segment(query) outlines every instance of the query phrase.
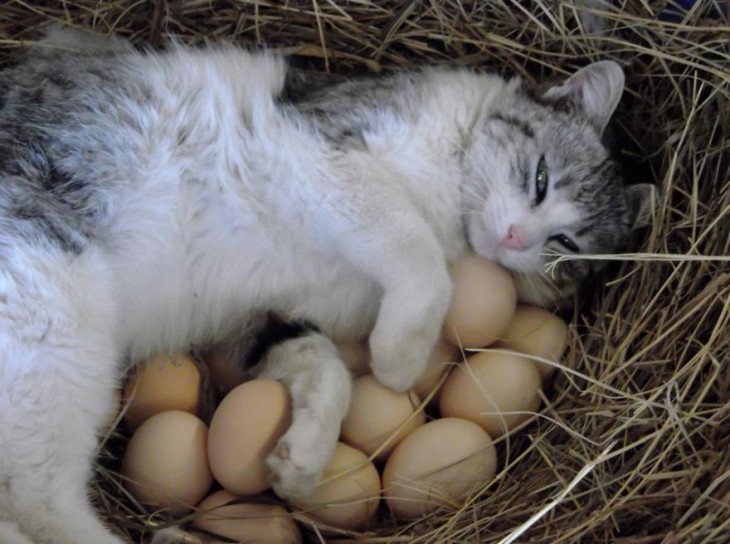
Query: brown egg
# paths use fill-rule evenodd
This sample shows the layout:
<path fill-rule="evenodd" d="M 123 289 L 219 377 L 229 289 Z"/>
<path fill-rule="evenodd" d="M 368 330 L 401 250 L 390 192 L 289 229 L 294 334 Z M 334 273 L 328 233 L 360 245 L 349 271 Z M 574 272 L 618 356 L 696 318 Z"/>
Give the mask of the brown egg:
<path fill-rule="evenodd" d="M 482 426 L 494 438 L 500 436 L 529 418 L 539 408 L 541 400 L 539 394 L 541 383 L 540 375 L 534 362 L 522 356 L 515 354 L 485 351 L 476 353 L 452 370 L 442 389 L 440 400 L 440 412 L 443 417 L 459 417 L 468 419 Z"/>
<path fill-rule="evenodd" d="M 444 418 L 431 421 L 415 431 L 403 440 L 390 457 L 383 472 L 383 492 L 387 505 L 395 516 L 402 519 L 413 519 L 433 511 L 442 505 L 460 506 L 471 493 L 476 491 L 494 476 L 497 464 L 496 450 L 489 435 L 479 426 L 472 422 L 457 418 Z"/>
<path fill-rule="evenodd" d="M 353 375 L 357 377 L 371 373 L 370 364 L 370 352 L 366 342 L 357 342 L 353 341 L 351 342 L 338 342 L 335 344 L 340 358 L 345 364 Z"/>
<path fill-rule="evenodd" d="M 442 377 L 452 365 L 451 362 L 454 361 L 459 351 L 456 347 L 442 340 L 436 345 L 429 358 L 428 364 L 424 373 L 415 384 L 413 389 L 420 399 L 426 399 L 437 386 Z M 432 401 L 438 399 L 438 391 L 432 396 Z"/>
<path fill-rule="evenodd" d="M 180 353 L 174 354 L 159 354 L 141 363 L 131 375 L 124 389 L 123 400 L 126 410 L 123 418 L 130 432 L 134 432 L 145 420 L 154 415 L 165 411 L 180 410 L 199 416 L 201 409 L 201 376 L 196 363 L 190 356 Z"/>
<path fill-rule="evenodd" d="M 240 495 L 249 495 L 259 493 L 270 487 L 265 464 L 265 459 L 291 424 L 291 400 L 285 387 L 278 382 L 271 380 L 252 380 L 237 386 L 222 401 L 215 412 L 211 421 L 208 442 L 208 455 L 211 469 L 216 479 L 226 489 L 232 493 Z"/>
<path fill-rule="evenodd" d="M 241 498 L 225 490 L 220 490 L 205 498 L 198 506 L 198 513 L 191 524 L 195 527 L 215 535 L 250 544 L 300 544 L 302 540 L 301 533 L 288 512 L 281 506 L 269 504 L 243 502 Z M 236 504 L 229 504 L 236 500 Z"/>
<path fill-rule="evenodd" d="M 335 451 L 326 468 L 321 482 L 308 497 L 293 502 L 294 506 L 304 511 L 316 520 L 320 520 L 327 524 L 345 529 L 362 528 L 373 518 L 380 501 L 380 478 L 377 470 L 364 453 L 346 444 L 339 442 L 336 447 Z"/>
<path fill-rule="evenodd" d="M 341 439 L 368 455 L 378 452 L 376 458 L 380 460 L 385 460 L 398 443 L 407 435 L 425 422 L 425 416 L 422 411 L 414 414 L 420 403 L 418 396 L 414 392 L 404 393 L 397 393 L 382 385 L 370 374 L 354 380 L 352 397 L 349 410 L 341 425 Z"/>
<path fill-rule="evenodd" d="M 567 346 L 568 330 L 566 323 L 559 317 L 541 308 L 526 305 L 518 307 L 512 320 L 493 347 L 500 347 L 558 362 Z M 543 362 L 534 360 L 543 379 L 548 378 L 554 372 L 555 367 Z"/>
<path fill-rule="evenodd" d="M 482 348 L 494 342 L 507 328 L 514 314 L 516 306 L 516 288 L 510 273 L 497 264 L 475 256 L 469 256 L 451 265 L 450 270 L 454 286 L 451 303 L 444 320 L 443 331 L 443 338 L 453 345 L 468 348 Z"/>
<path fill-rule="evenodd" d="M 203 358 L 210 372 L 211 381 L 216 391 L 219 395 L 223 396 L 245 381 L 246 376 L 239 362 L 232 359 L 230 346 L 224 345 L 219 345 L 206 352 Z"/>
<path fill-rule="evenodd" d="M 204 423 L 194 415 L 180 411 L 169 411 L 152 416 L 139 427 L 128 443 L 122 466 L 122 474 L 125 479 L 125 486 L 138 501 L 153 508 L 165 508 L 174 513 L 181 513 L 197 504 L 210 488 L 213 478 L 208 465 L 207 452 L 207 429 Z"/>

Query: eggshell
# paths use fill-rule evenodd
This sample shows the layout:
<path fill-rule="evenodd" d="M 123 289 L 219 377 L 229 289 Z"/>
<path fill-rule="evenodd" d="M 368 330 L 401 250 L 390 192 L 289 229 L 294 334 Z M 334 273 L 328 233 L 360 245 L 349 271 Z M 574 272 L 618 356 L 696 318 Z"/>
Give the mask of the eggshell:
<path fill-rule="evenodd" d="M 376 459 L 385 460 L 398 443 L 407 435 L 425 422 L 425 416 L 422 411 L 414 414 L 420 403 L 418 396 L 413 392 L 405 393 L 397 393 L 382 385 L 371 374 L 354 380 L 352 397 L 349 410 L 341 425 L 341 440 L 359 449 L 367 455 L 371 455 L 378 451 Z"/>
<path fill-rule="evenodd" d="M 440 412 L 443 417 L 461 417 L 472 421 L 482 426 L 494 438 L 500 436 L 529 418 L 540 406 L 541 377 L 534 362 L 527 358 L 516 354 L 485 351 L 476 353 L 452 370 L 442 389 L 440 400 Z"/>
<path fill-rule="evenodd" d="M 482 428 L 473 422 L 457 418 L 444 418 L 431 421 L 413 432 L 400 443 L 387 462 L 383 474 L 383 492 L 387 505 L 395 516 L 402 519 L 413 519 L 433 511 L 442 505 L 453 505 L 458 507 L 471 493 L 492 479 L 496 471 L 497 461 L 496 451 L 491 438 Z"/>
<path fill-rule="evenodd" d="M 198 513 L 191 524 L 195 527 L 215 535 L 250 544 L 300 544 L 302 540 L 301 533 L 288 512 L 283 507 L 271 504 L 249 503 L 242 502 L 241 498 L 225 490 L 220 490 L 205 498 L 198 506 Z M 234 504 L 228 504 L 233 501 L 241 501 Z"/>
<path fill-rule="evenodd" d="M 377 470 L 364 453 L 341 442 L 337 444 L 333 455 L 325 469 L 321 482 L 309 496 L 293 502 L 296 507 L 306 512 L 314 519 L 344 529 L 352 529 L 364 527 L 376 513 L 380 500 L 380 478 Z"/>
<path fill-rule="evenodd" d="M 197 504 L 210 488 L 213 478 L 209 468 L 206 449 L 207 437 L 207 429 L 204 423 L 194 415 L 180 411 L 167 411 L 151 417 L 138 428 L 128 443 L 122 466 L 122 474 L 125 479 L 125 485 L 132 495 L 139 501 L 154 508 L 166 508 L 175 513 L 181 513 Z"/>
<path fill-rule="evenodd" d="M 454 286 L 451 303 L 444 320 L 442 337 L 453 345 L 468 348 L 479 348 L 484 347 L 495 341 L 507 328 L 514 314 L 516 307 L 516 288 L 510 273 L 497 264 L 475 256 L 469 256 L 452 264 L 450 271 Z"/>
<path fill-rule="evenodd" d="M 196 363 L 190 356 L 181 353 L 156 355 L 140 364 L 131 375 L 124 389 L 123 400 L 125 407 L 124 420 L 130 432 L 134 432 L 145 420 L 154 415 L 165 411 L 180 410 L 199 416 L 201 411 L 201 376 Z"/>
<path fill-rule="evenodd" d="M 439 381 L 448 370 L 459 352 L 458 348 L 446 342 L 440 341 L 435 347 L 430 356 L 426 369 L 423 374 L 415 384 L 413 389 L 420 399 L 426 399 L 438 385 Z M 436 392 L 431 400 L 438 399 L 438 392 Z"/>
<path fill-rule="evenodd" d="M 223 396 L 242 383 L 246 380 L 246 376 L 240 364 L 232 358 L 231 348 L 227 345 L 219 345 L 206 352 L 203 358 L 210 372 L 211 381 L 217 393 L 221 396 Z"/>
<path fill-rule="evenodd" d="M 215 412 L 211 421 L 208 442 L 208 455 L 211 469 L 216 479 L 226 489 L 232 493 L 240 495 L 249 495 L 259 493 L 270 487 L 265 464 L 265 459 L 291 424 L 291 402 L 288 392 L 281 383 L 271 380 L 252 380 L 237 386 L 222 401 Z"/>
<path fill-rule="evenodd" d="M 353 342 L 338 342 L 335 344 L 339 356 L 351 372 L 356 377 L 365 375 L 371 373 L 370 364 L 371 356 L 367 343 L 351 341 Z"/>
<path fill-rule="evenodd" d="M 493 347 L 500 347 L 557 362 L 563 354 L 567 345 L 568 331 L 566 323 L 559 317 L 541 308 L 526 305 L 518 307 L 512 320 Z M 543 379 L 547 379 L 554 372 L 555 367 L 540 361 L 534 361 Z"/>

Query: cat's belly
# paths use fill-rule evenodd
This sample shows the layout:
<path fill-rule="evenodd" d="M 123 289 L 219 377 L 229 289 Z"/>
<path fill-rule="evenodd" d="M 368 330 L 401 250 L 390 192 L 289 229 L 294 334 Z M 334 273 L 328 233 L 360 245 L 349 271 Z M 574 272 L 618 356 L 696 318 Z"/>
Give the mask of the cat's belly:
<path fill-rule="evenodd" d="M 345 268 L 327 278 L 320 276 L 319 281 L 313 281 L 308 287 L 304 287 L 292 297 L 292 304 L 288 313 L 293 317 L 302 317 L 311 321 L 334 340 L 357 340 L 366 337 L 373 328 L 382 297 L 382 290 L 375 282 L 356 271 Z"/>
<path fill-rule="evenodd" d="M 139 359 L 160 351 L 183 350 L 194 344 L 214 342 L 234 333 L 251 313 L 272 310 L 285 318 L 309 320 L 334 340 L 354 340 L 366 337 L 374 325 L 383 292 L 377 284 L 346 263 L 316 255 L 301 255 L 298 260 L 256 258 L 232 260 L 211 261 L 197 269 L 182 270 L 172 262 L 138 270 L 133 276 L 120 274 L 117 291 L 119 314 L 119 342 L 133 359 Z"/>

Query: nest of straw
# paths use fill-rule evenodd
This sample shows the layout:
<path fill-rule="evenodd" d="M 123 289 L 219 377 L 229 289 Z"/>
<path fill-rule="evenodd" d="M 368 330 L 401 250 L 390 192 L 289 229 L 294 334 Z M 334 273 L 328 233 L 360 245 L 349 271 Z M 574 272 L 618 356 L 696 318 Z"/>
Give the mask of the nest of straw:
<path fill-rule="evenodd" d="M 502 465 L 496 479 L 486 484 L 462 508 L 444 509 L 416 522 L 400 525 L 386 516 L 364 535 L 350 535 L 372 542 L 508 542 L 721 543 L 730 539 L 730 173 L 730 18 L 727 2 L 705 1 L 666 17 L 667 1 L 615 2 L 624 6 L 599 12 L 605 28 L 596 33 L 586 31 L 583 3 L 560 0 L 422 1 L 351 0 L 346 2 L 293 0 L 282 2 L 259 0 L 82 0 L 42 1 L 6 0 L 0 8 L 0 65 L 26 42 L 37 39 L 39 28 L 51 21 L 116 34 L 157 47 L 172 39 L 185 43 L 223 40 L 282 49 L 313 69 L 341 73 L 384 70 L 421 62 L 446 62 L 486 66 L 537 81 L 566 74 L 591 60 L 614 59 L 626 68 L 628 88 L 617 114 L 619 151 L 626 161 L 628 181 L 651 181 L 660 189 L 653 225 L 638 241 L 635 253 L 613 257 L 611 275 L 588 293 L 570 321 L 570 341 L 561 372 L 545 395 L 543 410 L 527 426 L 500 443 Z M 95 488 L 99 506 L 113 524 L 136 541 L 165 525 L 164 519 L 140 508 L 125 496 L 113 469 L 124 438 L 111 438 L 103 448 Z"/>

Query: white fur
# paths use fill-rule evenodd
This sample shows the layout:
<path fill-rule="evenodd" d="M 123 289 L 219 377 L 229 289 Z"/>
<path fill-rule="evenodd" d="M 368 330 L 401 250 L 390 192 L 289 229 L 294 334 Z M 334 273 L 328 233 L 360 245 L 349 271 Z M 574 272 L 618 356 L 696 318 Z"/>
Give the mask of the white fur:
<path fill-rule="evenodd" d="M 8 264 L 0 273 L 0 537 L 13 544 L 27 543 L 7 521 L 15 522 L 35 544 L 120 544 L 92 513 L 86 489 L 96 445 L 95 437 L 107 413 L 122 361 L 230 337 L 247 312 L 267 310 L 313 321 L 332 339 L 370 338 L 373 372 L 382 383 L 402 392 L 419 377 L 438 336 L 452 289 L 446 265 L 467 251 L 461 220 L 462 140 L 480 117 L 511 93 L 514 85 L 496 77 L 434 71 L 417 119 L 408 120 L 382 112 L 366 131 L 366 148 L 337 154 L 315 129 L 284 112 L 274 101 L 284 82 L 284 62 L 267 55 L 252 55 L 233 49 L 199 52 L 180 49 L 156 58 L 128 53 L 119 64 L 150 87 L 152 99 L 143 106 L 121 94 L 100 115 L 110 118 L 90 125 L 84 137 L 112 143 L 113 152 L 98 152 L 90 162 L 76 165 L 88 178 L 109 180 L 108 221 L 101 227 L 100 242 L 77 258 L 46 247 L 12 246 L 3 251 Z M 317 481 L 337 439 L 339 425 L 349 402 L 349 378 L 330 341 L 315 335 L 273 349 L 261 374 L 287 383 L 294 398 L 293 424 L 268 461 L 278 493 L 287 498 L 306 494 Z M 115 118 L 134 118 L 134 125 L 114 125 Z"/>

